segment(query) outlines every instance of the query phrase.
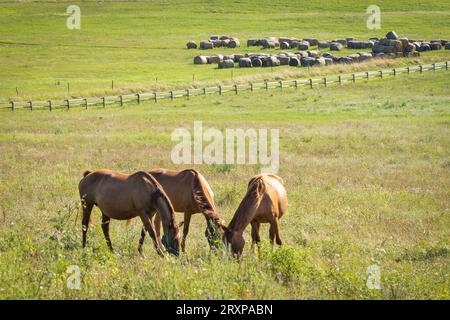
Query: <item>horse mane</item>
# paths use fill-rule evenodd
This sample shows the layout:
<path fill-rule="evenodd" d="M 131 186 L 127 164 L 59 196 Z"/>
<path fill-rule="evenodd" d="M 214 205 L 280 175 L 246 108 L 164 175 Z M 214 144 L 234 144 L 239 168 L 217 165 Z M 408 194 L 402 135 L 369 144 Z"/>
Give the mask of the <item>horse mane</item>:
<path fill-rule="evenodd" d="M 266 190 L 266 183 L 263 175 L 259 175 L 254 177 L 250 180 L 248 184 L 248 188 L 246 194 L 241 202 L 232 219 L 228 227 L 232 231 L 241 221 L 248 220 L 249 217 L 247 217 L 248 213 L 253 209 L 257 208 L 261 202 L 261 201 Z"/>
<path fill-rule="evenodd" d="M 204 178 L 198 171 L 191 169 L 188 170 L 194 174 L 193 189 L 193 194 L 194 200 L 201 212 L 207 217 L 215 219 L 219 218 L 215 204 L 211 194 L 210 193 L 208 188 L 205 184 Z"/>
<path fill-rule="evenodd" d="M 177 233 L 178 231 L 178 226 L 175 222 L 175 212 L 172 204 L 169 198 L 162 187 L 156 179 L 149 173 L 141 171 L 140 173 L 152 183 L 155 185 L 156 189 L 155 191 L 157 195 L 161 197 L 165 200 L 166 204 L 169 208 L 170 213 L 171 217 L 171 222 L 173 222 L 172 226 L 176 229 Z"/>

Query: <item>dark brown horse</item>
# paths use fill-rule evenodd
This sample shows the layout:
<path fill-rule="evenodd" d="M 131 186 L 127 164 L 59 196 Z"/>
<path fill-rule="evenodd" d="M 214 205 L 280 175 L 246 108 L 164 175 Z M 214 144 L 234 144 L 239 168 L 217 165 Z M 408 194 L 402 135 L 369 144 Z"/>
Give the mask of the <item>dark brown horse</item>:
<path fill-rule="evenodd" d="M 176 255 L 179 253 L 179 230 L 175 220 L 175 214 L 171 203 L 160 184 L 149 173 L 143 172 L 137 172 L 130 175 L 116 172 L 109 170 L 99 170 L 94 172 L 86 171 L 79 184 L 79 191 L 83 208 L 82 228 L 83 232 L 83 237 L 82 244 L 84 249 L 86 242 L 86 235 L 92 209 L 95 204 L 102 211 L 102 227 L 105 238 L 109 248 L 113 251 L 112 245 L 109 234 L 109 227 L 110 219 L 127 220 L 139 216 L 141 219 L 145 229 L 149 234 L 153 241 L 155 248 L 159 254 L 163 254 L 163 247 L 159 239 L 156 235 L 152 219 L 157 210 L 162 221 L 164 233 L 163 243 L 167 251 Z"/>
<path fill-rule="evenodd" d="M 219 216 L 213 193 L 207 181 L 198 171 L 191 169 L 180 171 L 159 168 L 148 171 L 161 185 L 164 189 L 172 204 L 176 212 L 184 212 L 184 218 L 183 237 L 181 243 L 182 252 L 185 252 L 185 244 L 189 229 L 192 214 L 201 212 L 205 217 L 207 224 L 205 235 L 211 248 L 215 250 L 223 235 L 223 229 L 220 227 L 225 223 Z M 160 220 L 158 215 L 155 216 L 155 226 L 157 234 L 159 235 L 160 225 Z M 145 238 L 145 230 L 142 230 L 139 244 L 139 248 L 141 248 Z"/>
<path fill-rule="evenodd" d="M 245 196 L 241 202 L 230 223 L 225 229 L 224 240 L 225 245 L 228 251 L 230 245 L 234 256 L 241 256 L 245 242 L 243 235 L 245 229 L 250 223 L 252 228 L 252 247 L 260 241 L 259 230 L 261 223 L 270 223 L 270 232 L 269 230 L 270 241 L 273 246 L 274 239 L 278 245 L 282 244 L 280 236 L 280 225 L 279 220 L 287 210 L 288 204 L 286 191 L 283 184 L 283 180 L 278 176 L 270 174 L 262 174 L 254 177 L 249 181 L 247 192 Z"/>

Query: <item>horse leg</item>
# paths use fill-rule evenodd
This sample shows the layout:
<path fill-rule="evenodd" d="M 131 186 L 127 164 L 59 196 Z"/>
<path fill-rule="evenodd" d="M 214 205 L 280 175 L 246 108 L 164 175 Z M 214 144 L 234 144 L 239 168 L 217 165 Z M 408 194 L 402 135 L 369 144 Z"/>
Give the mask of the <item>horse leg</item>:
<path fill-rule="evenodd" d="M 90 217 L 94 203 L 88 203 L 84 201 L 83 206 L 82 228 L 82 247 L 85 248 L 86 242 L 87 232 L 88 230 Z"/>
<path fill-rule="evenodd" d="M 110 217 L 102 213 L 102 224 L 101 224 L 105 239 L 109 249 L 112 252 L 114 252 L 111 241 L 109 233 Z"/>
<path fill-rule="evenodd" d="M 281 246 L 282 245 L 282 241 L 280 237 L 280 222 L 278 218 L 276 218 L 275 221 L 275 236 L 277 245 Z"/>
<path fill-rule="evenodd" d="M 252 221 L 251 224 L 252 232 L 251 230 L 252 241 L 252 245 L 251 247 L 253 251 L 255 245 L 257 246 L 260 241 L 259 231 L 260 225 L 260 223 L 258 222 Z"/>
<path fill-rule="evenodd" d="M 142 249 L 143 244 L 145 239 L 146 234 L 144 225 L 141 230 L 141 237 L 139 241 L 138 247 L 138 251 L 141 255 L 143 254 Z"/>
<path fill-rule="evenodd" d="M 190 219 L 191 219 L 192 214 L 189 212 L 185 211 L 184 214 L 184 219 L 183 232 L 183 236 L 181 244 L 182 252 L 185 253 L 185 244 L 187 236 L 189 232 Z"/>
<path fill-rule="evenodd" d="M 149 234 L 152 239 L 154 246 L 156 250 L 159 255 L 163 255 L 163 250 L 162 252 L 161 247 L 158 240 L 159 240 L 156 236 L 156 234 L 152 220 L 146 212 L 141 212 L 140 217 L 142 221 L 145 228 Z"/>
<path fill-rule="evenodd" d="M 269 234 L 270 244 L 272 248 L 273 248 L 275 237 L 275 228 L 276 230 L 275 222 L 273 221 L 271 221 L 270 224 Z"/>

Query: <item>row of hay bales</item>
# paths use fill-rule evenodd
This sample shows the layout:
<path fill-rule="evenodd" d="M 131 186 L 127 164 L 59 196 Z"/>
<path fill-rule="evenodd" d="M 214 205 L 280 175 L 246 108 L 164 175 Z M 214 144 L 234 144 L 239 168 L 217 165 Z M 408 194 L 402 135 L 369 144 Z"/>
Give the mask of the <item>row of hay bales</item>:
<path fill-rule="evenodd" d="M 211 36 L 209 40 L 205 40 L 200 42 L 199 47 L 195 41 L 189 41 L 186 45 L 187 49 L 197 49 L 198 47 L 203 50 L 216 48 L 219 47 L 224 47 L 233 48 L 240 47 L 240 43 L 239 39 L 233 37 L 225 36 Z"/>
<path fill-rule="evenodd" d="M 380 39 L 376 42 L 372 48 L 372 52 L 376 55 L 385 54 L 410 57 L 411 56 L 417 56 L 421 52 L 435 50 L 440 50 L 445 47 L 450 49 L 450 44 L 448 47 L 447 44 L 450 43 L 446 40 L 433 40 L 429 41 L 419 40 L 414 40 L 406 38 L 407 37 L 400 38 L 395 31 L 391 31 L 386 34 L 385 38 Z"/>
<path fill-rule="evenodd" d="M 373 54 L 366 52 L 361 52 L 342 57 L 338 57 L 329 52 L 322 54 L 316 50 L 307 50 L 309 51 L 289 52 L 281 52 L 277 54 L 260 53 L 238 54 L 223 55 L 219 54 L 208 56 L 199 55 L 194 58 L 194 64 L 217 64 L 219 69 L 229 68 L 233 68 L 237 65 L 242 68 L 259 67 L 274 67 L 286 65 L 294 67 L 307 67 L 337 64 L 345 64 L 359 62 L 369 60 L 373 58 Z"/>

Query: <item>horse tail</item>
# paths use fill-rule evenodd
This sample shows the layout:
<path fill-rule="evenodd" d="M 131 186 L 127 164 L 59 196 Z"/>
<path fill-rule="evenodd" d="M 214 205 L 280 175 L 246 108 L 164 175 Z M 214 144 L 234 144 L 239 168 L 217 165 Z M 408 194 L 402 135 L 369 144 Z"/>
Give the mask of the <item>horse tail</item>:
<path fill-rule="evenodd" d="M 218 218 L 217 210 L 213 199 L 213 195 L 211 190 L 208 184 L 202 175 L 197 171 L 193 169 L 188 170 L 194 174 L 194 179 L 192 188 L 194 200 L 201 212 L 207 217 Z"/>
<path fill-rule="evenodd" d="M 83 178 L 87 176 L 89 174 L 93 172 L 89 170 L 85 170 L 87 171 L 84 171 L 83 176 Z"/>

